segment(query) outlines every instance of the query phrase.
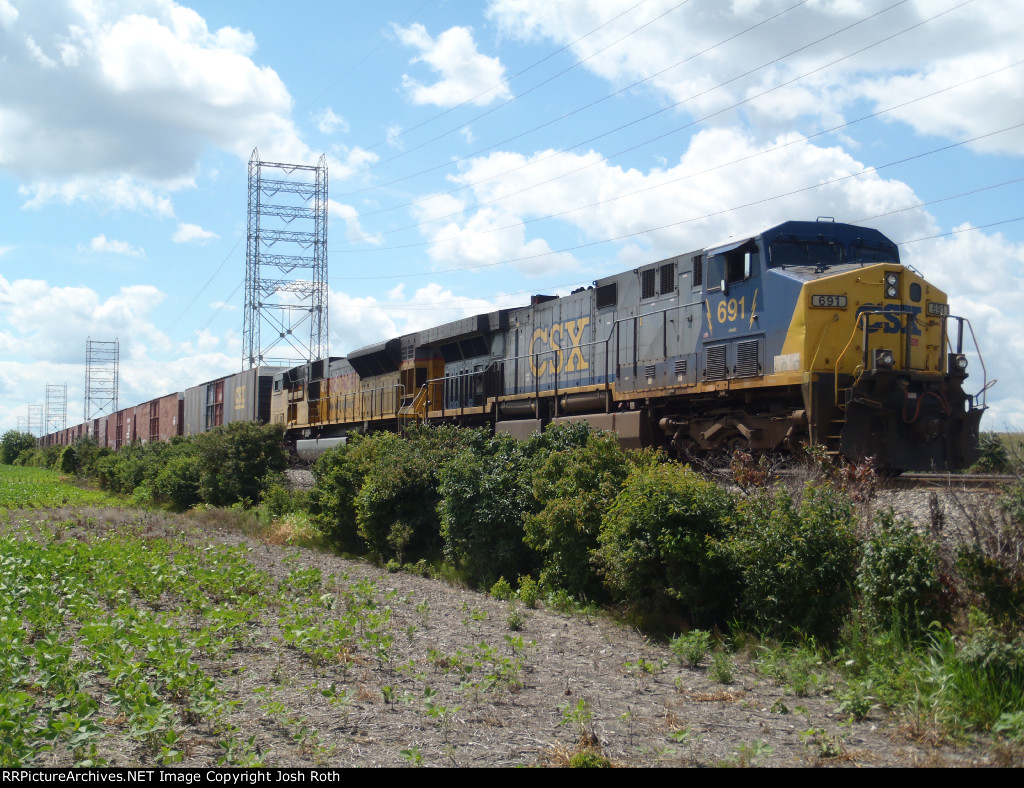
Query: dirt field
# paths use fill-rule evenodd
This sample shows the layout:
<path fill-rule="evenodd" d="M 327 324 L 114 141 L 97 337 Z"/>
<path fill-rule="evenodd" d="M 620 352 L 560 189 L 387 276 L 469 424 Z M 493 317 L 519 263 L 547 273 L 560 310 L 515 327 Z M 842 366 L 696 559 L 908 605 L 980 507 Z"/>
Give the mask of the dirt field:
<path fill-rule="evenodd" d="M 386 662 L 361 649 L 340 663 L 315 666 L 295 649 L 283 646 L 277 616 L 270 610 L 227 660 L 201 664 L 237 705 L 229 720 L 237 732 L 229 737 L 207 720 L 181 721 L 183 766 L 212 766 L 231 748 L 236 761 L 277 766 L 559 766 L 580 750 L 599 753 L 617 766 L 755 765 L 760 766 L 973 766 L 997 762 L 985 743 L 935 744 L 937 738 L 876 708 L 863 722 L 848 722 L 836 708 L 831 687 L 826 685 L 801 698 L 755 673 L 748 652 L 733 655 L 733 680 L 723 683 L 710 678 L 710 659 L 695 668 L 680 666 L 665 643 L 654 642 L 608 615 L 584 617 L 518 607 L 522 628 L 510 630 L 510 603 L 422 577 L 387 573 L 368 565 L 317 552 L 259 542 L 208 523 L 190 539 L 249 545 L 252 566 L 280 581 L 296 569 L 319 568 L 325 594 L 342 594 L 360 586 L 391 619 L 383 629 L 393 637 Z M 120 725 L 110 708 L 101 706 L 106 735 L 100 750 L 112 766 L 153 765 L 153 756 Z M 144 518 L 144 537 L 159 537 L 187 527 L 182 519 L 155 514 Z M 65 538 L 83 538 L 85 530 L 108 528 L 100 516 L 66 532 Z M 37 765 L 70 765 L 66 750 Z M 333 612 L 321 607 L 320 620 L 325 624 Z"/>

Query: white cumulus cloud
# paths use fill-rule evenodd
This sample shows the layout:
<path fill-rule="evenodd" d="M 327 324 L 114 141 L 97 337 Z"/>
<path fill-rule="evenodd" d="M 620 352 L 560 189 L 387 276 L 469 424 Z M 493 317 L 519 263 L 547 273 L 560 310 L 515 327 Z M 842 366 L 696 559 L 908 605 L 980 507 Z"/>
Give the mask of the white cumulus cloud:
<path fill-rule="evenodd" d="M 176 243 L 203 243 L 220 238 L 216 233 L 205 229 L 198 225 L 189 223 L 181 223 L 175 232 L 172 236 L 172 240 Z"/>
<path fill-rule="evenodd" d="M 92 252 L 116 254 L 139 258 L 144 257 L 146 253 L 140 248 L 138 248 L 126 241 L 112 239 L 108 239 L 102 234 L 93 238 L 88 247 Z"/>
<path fill-rule="evenodd" d="M 403 84 L 415 104 L 427 104 L 449 107 L 466 102 L 481 106 L 511 98 L 511 92 L 504 82 L 505 68 L 498 58 L 485 56 L 479 52 L 470 29 L 458 26 L 450 28 L 433 39 L 422 24 L 414 24 L 406 28 L 394 27 L 401 43 L 418 49 L 420 53 L 411 63 L 424 62 L 441 77 L 437 82 L 426 86 L 410 75 L 403 75 Z"/>

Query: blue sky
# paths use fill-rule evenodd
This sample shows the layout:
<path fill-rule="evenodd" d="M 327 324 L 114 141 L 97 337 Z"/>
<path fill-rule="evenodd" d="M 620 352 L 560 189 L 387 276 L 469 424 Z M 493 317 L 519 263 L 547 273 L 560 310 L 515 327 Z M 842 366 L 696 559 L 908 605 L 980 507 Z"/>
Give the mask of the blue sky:
<path fill-rule="evenodd" d="M 903 258 L 950 294 L 953 311 L 973 321 L 990 379 L 988 429 L 1024 428 L 1024 32 L 1012 0 L 562 0 L 492 0 L 488 2 L 171 2 L 167 0 L 0 0 L 0 430 L 16 427 L 51 384 L 67 383 L 69 425 L 82 421 L 86 338 L 120 340 L 120 403 L 133 404 L 241 369 L 248 159 L 255 147 L 263 160 L 312 164 L 326 153 L 330 177 L 329 266 L 331 354 L 499 306 L 521 305 L 533 293 L 562 293 L 602 276 L 794 219 L 828 216 L 875 226 L 903 245 Z M 975 358 L 968 389 L 981 389 L 980 365 Z"/>

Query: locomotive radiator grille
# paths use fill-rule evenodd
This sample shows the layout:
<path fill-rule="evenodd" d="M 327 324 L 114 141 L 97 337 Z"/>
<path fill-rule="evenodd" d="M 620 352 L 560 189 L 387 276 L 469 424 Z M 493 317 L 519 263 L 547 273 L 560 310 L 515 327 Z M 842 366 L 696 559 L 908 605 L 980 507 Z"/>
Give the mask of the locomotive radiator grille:
<path fill-rule="evenodd" d="M 752 377 L 760 374 L 759 351 L 759 343 L 756 339 L 740 342 L 737 344 L 737 353 L 736 376 L 741 377 Z"/>
<path fill-rule="evenodd" d="M 706 348 L 705 377 L 710 381 L 726 380 L 728 371 L 726 361 L 726 348 L 725 344 Z"/>

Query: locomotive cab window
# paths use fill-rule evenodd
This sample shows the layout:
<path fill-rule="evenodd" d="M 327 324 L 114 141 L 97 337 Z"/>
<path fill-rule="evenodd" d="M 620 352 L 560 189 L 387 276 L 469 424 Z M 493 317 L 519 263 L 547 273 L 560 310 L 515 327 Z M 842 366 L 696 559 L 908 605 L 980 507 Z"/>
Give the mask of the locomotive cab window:
<path fill-rule="evenodd" d="M 759 252 L 755 244 L 749 243 L 716 255 L 709 258 L 708 273 L 708 291 L 716 291 L 722 289 L 722 285 L 726 286 L 742 282 L 757 275 L 759 270 Z"/>

